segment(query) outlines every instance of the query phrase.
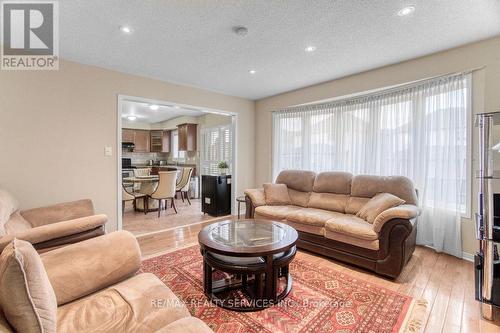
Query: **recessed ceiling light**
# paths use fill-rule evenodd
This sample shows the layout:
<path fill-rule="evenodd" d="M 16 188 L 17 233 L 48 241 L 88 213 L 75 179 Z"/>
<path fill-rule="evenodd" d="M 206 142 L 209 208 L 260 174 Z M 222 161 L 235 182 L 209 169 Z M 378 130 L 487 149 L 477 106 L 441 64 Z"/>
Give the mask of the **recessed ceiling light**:
<path fill-rule="evenodd" d="M 133 121 L 137 119 L 137 117 L 135 116 L 128 116 L 127 119 L 131 121 Z"/>
<path fill-rule="evenodd" d="M 314 52 L 316 49 L 316 47 L 311 45 L 312 46 L 307 46 L 305 49 L 306 52 Z"/>
<path fill-rule="evenodd" d="M 172 106 L 176 109 L 180 109 L 180 106 L 176 105 Z"/>
<path fill-rule="evenodd" d="M 155 111 L 159 109 L 159 105 L 153 104 L 149 106 L 150 109 Z"/>
<path fill-rule="evenodd" d="M 127 26 L 120 26 L 120 30 L 125 33 L 129 34 L 133 32 L 133 29 L 131 27 Z"/>
<path fill-rule="evenodd" d="M 242 37 L 245 37 L 248 33 L 248 29 L 246 27 L 242 26 L 235 26 L 234 28 L 233 26 L 233 31 L 238 35 Z"/>
<path fill-rule="evenodd" d="M 397 15 L 403 17 L 401 16 L 406 16 L 410 14 L 415 11 L 415 7 L 413 6 L 409 6 L 402 8 L 397 14 Z"/>
<path fill-rule="evenodd" d="M 253 69 L 248 71 L 250 72 L 248 73 L 252 74 L 256 74 L 256 70 Z"/>

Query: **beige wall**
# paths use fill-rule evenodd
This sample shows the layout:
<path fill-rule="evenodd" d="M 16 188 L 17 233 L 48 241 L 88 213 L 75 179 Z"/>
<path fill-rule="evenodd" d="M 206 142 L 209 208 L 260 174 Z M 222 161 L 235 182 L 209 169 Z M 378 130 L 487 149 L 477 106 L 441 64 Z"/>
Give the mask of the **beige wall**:
<path fill-rule="evenodd" d="M 260 100 L 256 102 L 256 141 L 255 146 L 256 156 L 256 183 L 260 184 L 270 181 L 272 176 L 271 160 L 271 150 L 272 144 L 271 111 L 284 107 L 327 99 L 399 84 L 440 75 L 484 67 L 473 74 L 473 112 L 478 113 L 486 111 L 500 111 L 500 36 L 488 40 L 420 58 L 335 80 Z M 469 219 L 463 219 L 462 226 L 463 250 L 469 253 L 474 252 L 477 246 L 474 236 L 474 222 Z M 474 129 L 473 138 L 473 170 L 477 169 L 476 162 L 477 148 L 477 133 Z M 472 202 L 474 211 L 476 202 L 477 182 L 473 180 Z"/>
<path fill-rule="evenodd" d="M 239 125 L 237 134 L 238 150 L 242 151 L 237 161 L 238 175 L 236 181 L 240 192 L 254 185 L 254 102 L 190 87 L 182 86 L 62 60 L 59 71 L 0 71 L 0 187 L 10 191 L 21 201 L 22 207 L 27 208 L 86 197 L 93 199 L 98 212 L 107 214 L 110 220 L 107 230 L 115 230 L 117 221 L 117 95 L 121 94 L 227 111 L 237 112 Z M 113 157 L 104 157 L 104 146 L 113 146 Z"/>

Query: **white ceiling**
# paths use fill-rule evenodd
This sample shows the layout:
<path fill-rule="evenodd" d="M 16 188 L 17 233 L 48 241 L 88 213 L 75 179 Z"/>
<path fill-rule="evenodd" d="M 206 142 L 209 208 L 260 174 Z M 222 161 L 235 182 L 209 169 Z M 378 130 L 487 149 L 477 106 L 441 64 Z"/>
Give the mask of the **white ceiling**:
<path fill-rule="evenodd" d="M 206 114 L 200 110 L 184 108 L 177 108 L 172 105 L 155 104 L 159 106 L 158 110 L 152 110 L 149 103 L 130 101 L 123 101 L 121 113 L 123 119 L 129 116 L 134 116 L 137 118 L 135 122 L 151 124 L 161 122 L 183 116 L 197 117 Z"/>
<path fill-rule="evenodd" d="M 500 34 L 500 1 L 495 0 L 338 0 L 149 0 L 60 0 L 60 54 L 63 58 L 116 70 L 202 88 L 251 99 L 257 99 L 374 68 L 421 56 Z M 416 7 L 415 13 L 401 18 L 395 14 L 408 3 Z M 248 28 L 248 35 L 243 38 L 232 32 L 232 26 L 243 25 Z M 127 36 L 119 30 L 119 25 L 130 25 L 134 31 Z M 303 52 L 307 45 L 315 45 L 318 49 L 312 53 Z M 251 69 L 258 71 L 253 76 L 247 72 Z"/>

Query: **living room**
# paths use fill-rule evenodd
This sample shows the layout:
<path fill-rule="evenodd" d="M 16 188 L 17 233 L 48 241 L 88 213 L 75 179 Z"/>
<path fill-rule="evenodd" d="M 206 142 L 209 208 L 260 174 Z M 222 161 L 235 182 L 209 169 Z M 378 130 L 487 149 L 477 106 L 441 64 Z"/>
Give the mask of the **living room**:
<path fill-rule="evenodd" d="M 49 2 L 53 20 L 49 20 L 40 6 L 31 8 L 54 24 L 51 33 L 58 68 L 8 68 L 16 59 L 20 67 L 30 57 L 15 52 L 14 37 L 7 40 L 5 26 L 0 81 L 0 216 L 2 253 L 0 257 L 0 326 L 7 331 L 118 331 L 213 332 L 362 331 L 498 332 L 499 281 L 495 215 L 497 145 L 495 112 L 500 112 L 500 3 L 485 1 L 286 2 L 127 2 L 77 1 Z M 119 96 L 139 96 L 145 100 L 225 112 L 234 116 L 234 168 L 230 218 L 174 228 L 140 239 L 122 230 L 121 167 Z M 1 4 L 7 23 L 23 21 L 18 12 L 27 8 L 6 1 Z M 104 311 L 97 305 L 108 296 L 120 305 L 135 300 L 129 313 L 118 306 Z M 238 286 L 238 295 L 225 290 L 221 272 Z M 40 297 L 8 293 L 18 287 Z M 43 42 L 47 36 L 32 26 L 32 34 Z M 39 268 L 34 272 L 22 265 L 21 257 Z M 238 218 L 238 204 L 242 204 L 247 216 Z M 43 288 L 32 285 L 33 281 L 45 281 Z M 19 269 L 29 278 L 19 280 Z M 136 319 L 116 321 L 127 315 Z M 14 296 L 25 303 L 12 302 Z"/>

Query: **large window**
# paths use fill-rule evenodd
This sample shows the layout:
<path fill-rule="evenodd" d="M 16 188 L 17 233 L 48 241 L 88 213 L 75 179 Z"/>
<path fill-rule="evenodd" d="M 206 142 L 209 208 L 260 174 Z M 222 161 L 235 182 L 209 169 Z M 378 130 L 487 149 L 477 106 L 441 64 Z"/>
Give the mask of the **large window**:
<path fill-rule="evenodd" d="M 231 125 L 221 126 L 209 128 L 204 128 L 201 132 L 202 137 L 201 168 L 202 174 L 213 175 L 219 175 L 218 163 L 221 161 L 225 161 L 229 166 L 229 173 L 232 169 L 232 136 Z"/>
<path fill-rule="evenodd" d="M 415 85 L 355 98 L 317 105 L 295 107 L 273 113 L 273 177 L 285 169 L 303 169 L 317 171 L 337 170 L 350 172 L 354 174 L 403 175 L 412 179 L 419 191 L 422 207 L 429 209 L 436 209 L 468 215 L 470 211 L 470 117 L 470 74 L 460 74 L 428 81 Z"/>

